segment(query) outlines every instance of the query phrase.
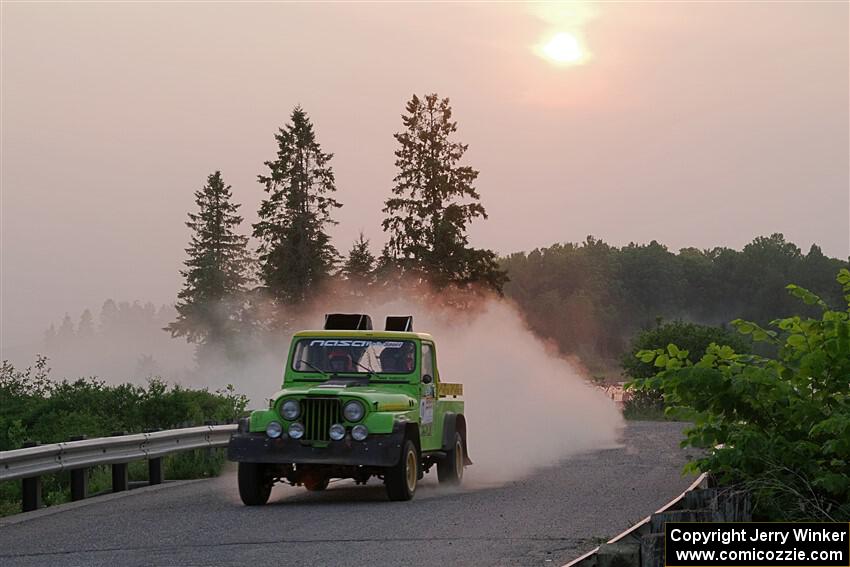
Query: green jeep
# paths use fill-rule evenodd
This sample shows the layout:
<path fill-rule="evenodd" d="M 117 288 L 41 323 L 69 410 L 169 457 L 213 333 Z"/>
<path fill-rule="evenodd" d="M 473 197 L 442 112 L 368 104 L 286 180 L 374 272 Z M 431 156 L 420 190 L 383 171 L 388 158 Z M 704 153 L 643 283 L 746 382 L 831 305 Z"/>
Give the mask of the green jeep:
<path fill-rule="evenodd" d="M 372 475 L 383 479 L 390 500 L 411 500 L 419 479 L 436 464 L 440 484 L 460 484 L 465 466 L 470 465 L 467 447 L 467 431 L 461 385 L 441 382 L 434 340 L 429 334 L 412 332 L 412 317 L 388 317 L 385 331 L 374 331 L 368 314 L 326 314 L 324 330 L 296 332 L 291 343 L 282 389 L 271 397 L 268 409 L 255 411 L 241 421 L 228 446 L 228 459 L 238 462 L 238 483 L 241 500 L 247 505 L 266 504 L 274 482 L 288 482 L 314 491 L 325 489 L 332 478 L 351 478 L 364 485 Z"/>

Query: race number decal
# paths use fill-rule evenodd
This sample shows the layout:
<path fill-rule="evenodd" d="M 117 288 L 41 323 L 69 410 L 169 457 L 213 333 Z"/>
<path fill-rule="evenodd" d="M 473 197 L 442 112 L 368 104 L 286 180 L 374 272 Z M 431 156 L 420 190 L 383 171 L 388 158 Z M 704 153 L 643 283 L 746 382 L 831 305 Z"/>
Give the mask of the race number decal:
<path fill-rule="evenodd" d="M 429 384 L 424 388 L 423 397 L 420 406 L 420 424 L 424 435 L 430 435 L 432 428 L 434 408 L 435 390 L 433 384 Z"/>

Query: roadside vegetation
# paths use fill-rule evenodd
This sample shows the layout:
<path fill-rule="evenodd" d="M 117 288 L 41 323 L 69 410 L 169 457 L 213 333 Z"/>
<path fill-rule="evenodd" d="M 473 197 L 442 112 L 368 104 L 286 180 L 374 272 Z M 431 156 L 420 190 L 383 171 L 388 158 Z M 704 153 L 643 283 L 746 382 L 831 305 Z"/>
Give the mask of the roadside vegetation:
<path fill-rule="evenodd" d="M 504 294 L 520 307 L 530 327 L 537 335 L 554 342 L 563 353 L 578 355 L 591 369 L 612 367 L 629 350 L 632 339 L 641 332 L 654 329 L 659 317 L 666 321 L 682 321 L 717 327 L 739 317 L 765 325 L 779 313 L 799 312 L 804 317 L 818 314 L 814 306 L 803 305 L 801 310 L 783 290 L 787 282 L 796 282 L 819 295 L 830 304 L 838 304 L 842 298 L 834 283 L 834 276 L 840 269 L 849 267 L 847 260 L 827 257 L 816 244 L 806 252 L 780 234 L 758 237 L 740 250 L 723 247 L 707 249 L 686 248 L 675 251 L 656 241 L 645 244 L 633 243 L 619 247 L 590 236 L 584 242 L 555 244 L 549 247 L 509 255 L 500 262 L 511 280 L 504 285 Z"/>
<path fill-rule="evenodd" d="M 772 356 L 739 352 L 732 346 L 712 342 L 695 361 L 690 351 L 673 341 L 663 348 L 649 348 L 635 353 L 641 363 L 654 365 L 658 374 L 633 380 L 630 386 L 640 392 L 661 392 L 669 415 L 692 422 L 683 444 L 709 450 L 687 466 L 694 472 L 710 471 L 725 485 L 737 485 L 751 492 L 758 517 L 771 520 L 805 520 L 850 521 L 850 271 L 842 268 L 836 277 L 843 295 L 842 309 L 834 309 L 818 295 L 796 284 L 786 286 L 801 308 L 814 307 L 820 314 L 816 317 L 796 315 L 770 321 L 766 326 L 739 318 L 731 322 L 740 334 L 776 352 Z"/>
<path fill-rule="evenodd" d="M 629 350 L 620 357 L 624 376 L 630 379 L 645 379 L 654 376 L 659 369 L 651 362 L 645 362 L 636 356 L 640 352 L 665 348 L 673 342 L 688 354 L 686 359 L 695 364 L 711 344 L 727 345 L 742 353 L 751 352 L 753 342 L 746 337 L 725 328 L 676 321 L 665 323 L 659 319 L 655 328 L 641 331 L 633 338 Z M 624 404 L 623 411 L 625 419 L 644 420 L 664 420 L 672 418 L 665 411 L 663 393 L 659 389 L 645 388 L 630 391 L 630 395 Z"/>
<path fill-rule="evenodd" d="M 125 384 L 112 386 L 94 378 L 56 381 L 51 378 L 47 359 L 39 356 L 34 366 L 20 370 L 3 361 L 0 373 L 0 452 L 20 448 L 29 440 L 44 444 L 68 441 L 74 436 L 103 437 L 117 432 L 139 433 L 154 429 L 165 429 L 203 425 L 207 420 L 222 423 L 232 421 L 244 415 L 247 399 L 230 388 L 219 391 L 193 390 L 168 385 L 160 379 L 152 379 L 144 386 Z M 164 458 L 164 473 L 167 480 L 200 478 L 218 475 L 224 462 L 223 452 L 202 450 L 174 455 Z M 70 474 L 64 473 L 43 477 L 43 499 L 46 506 L 61 503 L 70 499 Z M 0 483 L 0 516 L 19 512 L 21 503 L 21 481 Z M 110 467 L 97 467 L 89 470 L 89 493 L 94 494 L 111 489 Z M 147 462 L 141 461 L 129 464 L 130 481 L 147 480 Z"/>

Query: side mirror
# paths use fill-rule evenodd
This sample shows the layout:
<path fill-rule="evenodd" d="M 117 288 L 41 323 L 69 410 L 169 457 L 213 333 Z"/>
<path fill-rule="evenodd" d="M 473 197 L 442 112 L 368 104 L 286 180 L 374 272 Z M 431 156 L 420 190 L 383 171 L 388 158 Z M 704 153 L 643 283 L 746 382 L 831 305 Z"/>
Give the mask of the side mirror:
<path fill-rule="evenodd" d="M 422 383 L 425 384 L 429 384 L 433 382 L 433 377 L 430 375 L 426 374 L 422 376 Z"/>

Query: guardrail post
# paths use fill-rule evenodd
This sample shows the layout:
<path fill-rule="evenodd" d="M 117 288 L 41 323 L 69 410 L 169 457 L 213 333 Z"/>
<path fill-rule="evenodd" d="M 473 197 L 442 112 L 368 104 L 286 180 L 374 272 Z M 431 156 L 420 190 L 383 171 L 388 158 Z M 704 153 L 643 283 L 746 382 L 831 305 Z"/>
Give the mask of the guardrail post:
<path fill-rule="evenodd" d="M 162 457 L 148 458 L 148 479 L 150 485 L 160 484 L 164 481 L 163 466 L 163 462 Z M 161 430 L 161 428 L 152 428 L 144 430 L 144 433 L 153 433 Z"/>
<path fill-rule="evenodd" d="M 205 451 L 206 461 L 212 461 L 214 454 L 214 448 L 208 447 Z M 216 421 L 208 420 L 204 422 L 204 426 L 212 426 L 216 425 Z"/>
<path fill-rule="evenodd" d="M 149 459 L 148 464 L 148 468 L 149 484 L 154 485 L 163 483 L 163 465 L 162 458 L 157 458 Z"/>
<path fill-rule="evenodd" d="M 25 512 L 36 510 L 42 506 L 42 485 L 41 476 L 22 478 L 22 511 Z M 25 441 L 22 448 L 35 447 L 39 443 L 32 441 Z"/>
<path fill-rule="evenodd" d="M 128 488 L 128 463 L 116 463 L 111 465 L 112 473 L 112 492 L 126 491 Z M 121 436 L 125 435 L 125 432 L 113 432 L 111 436 Z"/>
<path fill-rule="evenodd" d="M 79 468 L 70 471 L 71 481 L 71 500 L 76 501 L 84 499 L 88 496 L 87 486 L 88 468 Z M 87 437 L 83 435 L 69 437 L 69 441 L 81 441 Z"/>

